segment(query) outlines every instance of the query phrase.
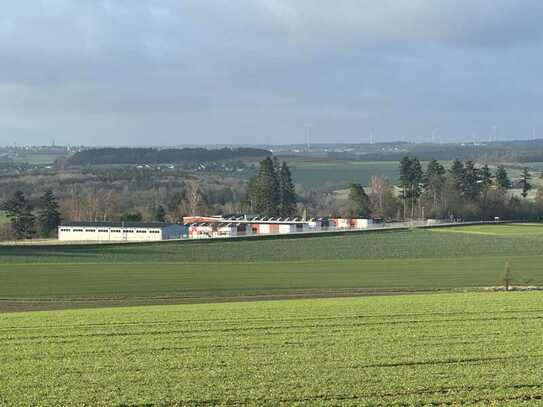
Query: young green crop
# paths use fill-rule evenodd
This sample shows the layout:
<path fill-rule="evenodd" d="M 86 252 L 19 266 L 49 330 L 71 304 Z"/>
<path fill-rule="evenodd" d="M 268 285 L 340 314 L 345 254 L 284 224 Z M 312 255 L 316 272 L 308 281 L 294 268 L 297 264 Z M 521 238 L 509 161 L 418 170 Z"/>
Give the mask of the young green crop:
<path fill-rule="evenodd" d="M 542 261 L 543 225 L 490 226 L 360 234 L 326 237 L 249 241 L 179 242 L 161 244 L 34 247 L 0 247 L 0 311 L 69 308 L 120 305 L 219 301 L 245 299 L 287 298 L 305 296 L 340 296 L 379 293 L 482 288 L 500 285 L 505 260 L 510 258 L 515 277 L 512 285 L 543 285 Z"/>
<path fill-rule="evenodd" d="M 450 258 L 455 257 L 486 256 L 513 256 L 540 255 L 543 242 L 543 224 L 535 226 L 509 226 L 493 225 L 458 228 L 405 231 L 390 231 L 316 237 L 301 237 L 266 240 L 200 241 L 167 242 L 163 243 L 106 245 L 14 246 L 0 246 L 0 264 L 37 263 L 107 263 L 120 262 L 124 263 L 191 262 L 219 262 L 305 261 L 350 259 Z"/>
<path fill-rule="evenodd" d="M 5 314 L 0 314 L 0 404 L 53 406 L 68 405 L 118 406 L 123 405 L 173 406 L 178 405 L 345 405 L 361 406 L 536 404 L 543 400 L 541 339 L 543 332 L 543 295 L 539 293 L 479 293 L 246 303 L 169 306 Z"/>

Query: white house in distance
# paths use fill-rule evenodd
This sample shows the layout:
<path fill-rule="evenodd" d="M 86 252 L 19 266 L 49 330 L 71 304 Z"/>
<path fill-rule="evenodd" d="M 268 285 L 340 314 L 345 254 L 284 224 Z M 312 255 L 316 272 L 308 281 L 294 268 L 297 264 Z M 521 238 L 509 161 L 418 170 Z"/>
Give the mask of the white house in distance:
<path fill-rule="evenodd" d="M 181 224 L 152 222 L 148 223 L 142 222 L 64 222 L 58 229 L 58 239 L 62 241 L 116 241 L 120 242 L 125 241 L 157 241 L 179 239 L 188 237 L 188 227 Z"/>

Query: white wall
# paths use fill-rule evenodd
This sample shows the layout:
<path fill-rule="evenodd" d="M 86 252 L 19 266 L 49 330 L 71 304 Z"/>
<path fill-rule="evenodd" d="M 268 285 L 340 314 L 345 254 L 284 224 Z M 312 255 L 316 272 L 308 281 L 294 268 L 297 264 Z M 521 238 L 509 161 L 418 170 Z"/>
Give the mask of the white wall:
<path fill-rule="evenodd" d="M 356 219 L 354 222 L 354 227 L 359 228 L 366 228 L 370 227 L 373 223 L 372 219 Z"/>
<path fill-rule="evenodd" d="M 281 224 L 280 226 L 279 224 L 279 233 L 283 234 L 294 233 L 296 232 L 296 225 L 285 224 Z"/>
<path fill-rule="evenodd" d="M 161 229 L 127 228 L 93 227 L 81 227 L 59 226 L 59 240 L 64 241 L 158 241 L 163 240 L 162 232 Z"/>
<path fill-rule="evenodd" d="M 222 236 L 234 237 L 237 236 L 237 228 L 235 227 L 231 227 L 225 226 L 227 227 L 220 227 L 215 234 L 215 236 L 221 237 Z"/>

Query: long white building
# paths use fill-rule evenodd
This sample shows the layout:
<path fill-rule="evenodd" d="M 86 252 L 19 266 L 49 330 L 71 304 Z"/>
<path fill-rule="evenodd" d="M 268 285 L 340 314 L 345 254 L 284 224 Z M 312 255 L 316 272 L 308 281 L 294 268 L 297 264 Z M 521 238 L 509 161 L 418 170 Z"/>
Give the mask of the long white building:
<path fill-rule="evenodd" d="M 156 241 L 178 239 L 188 237 L 188 227 L 184 225 L 154 222 L 149 223 L 141 222 L 64 222 L 58 229 L 58 239 L 64 241 L 116 241 L 120 242 L 125 241 Z"/>

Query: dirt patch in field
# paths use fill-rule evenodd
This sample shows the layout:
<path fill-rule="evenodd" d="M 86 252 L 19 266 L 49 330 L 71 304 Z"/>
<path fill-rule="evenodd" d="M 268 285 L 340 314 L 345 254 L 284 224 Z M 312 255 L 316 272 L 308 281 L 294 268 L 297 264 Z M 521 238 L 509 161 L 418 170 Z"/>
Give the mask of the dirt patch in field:
<path fill-rule="evenodd" d="M 56 299 L 0 298 L 0 313 L 55 310 L 135 306 L 156 305 L 194 304 L 209 303 L 240 302 L 299 299 L 322 298 L 334 298 L 368 296 L 403 295 L 411 294 L 439 292 L 441 290 L 424 290 L 384 291 L 351 290 L 343 291 L 321 291 L 285 293 L 254 295 L 203 297 L 150 297 L 128 298 L 106 298 L 72 299 L 60 298 Z"/>
<path fill-rule="evenodd" d="M 543 286 L 535 286 L 533 285 L 527 286 L 513 285 L 515 286 L 510 286 L 508 290 L 507 291 L 541 291 L 543 290 Z M 485 291 L 506 291 L 505 287 L 501 286 L 493 286 L 489 287 L 483 287 L 484 292 Z"/>

